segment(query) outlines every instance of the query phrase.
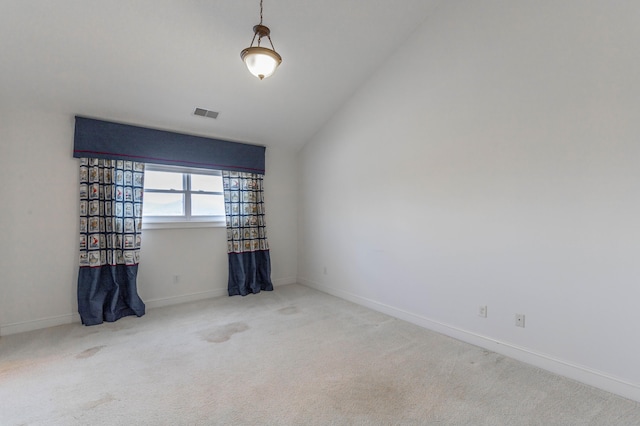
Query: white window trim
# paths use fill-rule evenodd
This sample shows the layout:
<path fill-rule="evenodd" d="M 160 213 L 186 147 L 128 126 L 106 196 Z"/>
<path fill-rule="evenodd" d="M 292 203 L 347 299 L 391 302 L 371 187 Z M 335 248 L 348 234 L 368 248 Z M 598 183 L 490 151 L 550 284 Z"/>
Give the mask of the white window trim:
<path fill-rule="evenodd" d="M 226 219 L 224 215 L 218 216 L 203 216 L 191 217 L 185 220 L 185 217 L 159 216 L 143 216 L 142 223 L 142 229 L 168 229 L 191 228 L 199 228 L 226 227 Z M 210 175 L 221 176 L 221 172 L 218 170 L 193 168 L 187 167 L 152 164 L 145 164 L 145 170 L 166 172 Z M 190 203 L 190 197 L 185 197 L 185 203 Z M 191 192 L 189 189 L 184 191 L 196 194 L 203 191 Z M 186 177 L 183 177 L 185 180 L 186 187 Z M 143 210 L 144 208 L 144 200 L 143 202 Z"/>

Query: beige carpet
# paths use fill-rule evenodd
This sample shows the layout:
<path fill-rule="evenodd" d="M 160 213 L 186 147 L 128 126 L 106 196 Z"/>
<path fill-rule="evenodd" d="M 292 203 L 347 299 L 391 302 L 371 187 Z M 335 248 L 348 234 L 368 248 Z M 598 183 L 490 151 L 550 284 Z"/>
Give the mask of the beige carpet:
<path fill-rule="evenodd" d="M 90 327 L 75 324 L 0 338 L 0 425 L 242 425 L 246 424 L 341 425 L 640 425 L 640 404 L 557 376 L 296 284 L 253 296 L 216 299 L 152 310 L 143 318 L 126 318 L 117 322 Z"/>

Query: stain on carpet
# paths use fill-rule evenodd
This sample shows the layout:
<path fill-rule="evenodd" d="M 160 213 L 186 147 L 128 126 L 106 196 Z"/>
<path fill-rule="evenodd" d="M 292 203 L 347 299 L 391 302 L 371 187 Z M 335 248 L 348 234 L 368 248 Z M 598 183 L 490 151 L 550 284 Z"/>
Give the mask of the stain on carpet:
<path fill-rule="evenodd" d="M 26 370 L 32 370 L 49 364 L 60 359 L 60 356 L 51 356 L 49 357 L 45 357 L 29 359 L 19 360 L 4 361 L 0 361 L 0 377 L 7 376 L 13 373 L 20 373 Z"/>
<path fill-rule="evenodd" d="M 76 355 L 75 358 L 80 359 L 88 358 L 93 356 L 103 348 L 106 346 L 104 345 L 100 345 L 102 346 L 98 346 L 90 348 Z"/>
<path fill-rule="evenodd" d="M 406 390 L 392 380 L 388 380 L 383 377 L 379 377 L 376 371 L 369 374 L 346 377 L 339 381 L 326 384 L 326 389 L 332 401 L 331 405 L 338 411 L 352 415 L 380 416 L 381 419 L 389 415 L 399 415 L 408 409 L 408 401 Z"/>
<path fill-rule="evenodd" d="M 295 306 L 291 306 L 283 308 L 282 308 L 277 311 L 279 313 L 285 315 L 290 315 L 295 314 L 299 312 L 299 309 Z"/>
<path fill-rule="evenodd" d="M 86 410 L 91 410 L 103 404 L 118 400 L 113 395 L 109 394 L 105 394 L 103 397 L 97 400 L 88 402 L 83 405 L 83 409 Z"/>
<path fill-rule="evenodd" d="M 31 363 L 27 361 L 17 360 L 12 361 L 0 363 L 0 377 L 5 375 L 16 370 L 30 366 Z"/>
<path fill-rule="evenodd" d="M 205 340 L 212 343 L 221 343 L 229 340 L 231 336 L 237 333 L 243 332 L 249 329 L 249 327 L 246 323 L 240 322 L 234 322 L 216 328 L 210 331 L 204 333 L 203 338 Z"/>

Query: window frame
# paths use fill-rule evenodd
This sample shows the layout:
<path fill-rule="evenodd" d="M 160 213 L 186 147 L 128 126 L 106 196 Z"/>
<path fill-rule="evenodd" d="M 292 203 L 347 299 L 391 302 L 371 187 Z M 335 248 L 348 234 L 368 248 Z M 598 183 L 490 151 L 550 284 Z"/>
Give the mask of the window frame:
<path fill-rule="evenodd" d="M 192 228 L 213 227 L 226 227 L 226 218 L 224 214 L 220 215 L 206 216 L 191 216 L 191 195 L 219 195 L 224 197 L 224 191 L 204 191 L 200 190 L 196 191 L 191 191 L 191 174 L 199 175 L 222 176 L 221 170 L 195 168 L 179 166 L 162 165 L 149 163 L 145 163 L 145 171 L 153 171 L 173 173 L 178 173 L 182 174 L 183 184 L 183 190 L 147 189 L 146 187 L 143 194 L 150 193 L 172 193 L 183 194 L 183 202 L 184 214 L 180 216 L 144 216 L 144 194 L 143 197 L 143 206 L 142 229 L 149 229 Z"/>

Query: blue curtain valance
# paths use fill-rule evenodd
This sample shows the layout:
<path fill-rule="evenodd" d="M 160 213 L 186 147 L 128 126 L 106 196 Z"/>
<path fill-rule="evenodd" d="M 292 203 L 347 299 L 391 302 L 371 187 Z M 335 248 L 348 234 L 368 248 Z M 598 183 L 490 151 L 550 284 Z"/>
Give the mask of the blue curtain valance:
<path fill-rule="evenodd" d="M 171 132 L 75 116 L 74 158 L 89 158 L 118 159 L 149 163 L 244 172 L 261 174 L 265 174 L 265 147 Z"/>

